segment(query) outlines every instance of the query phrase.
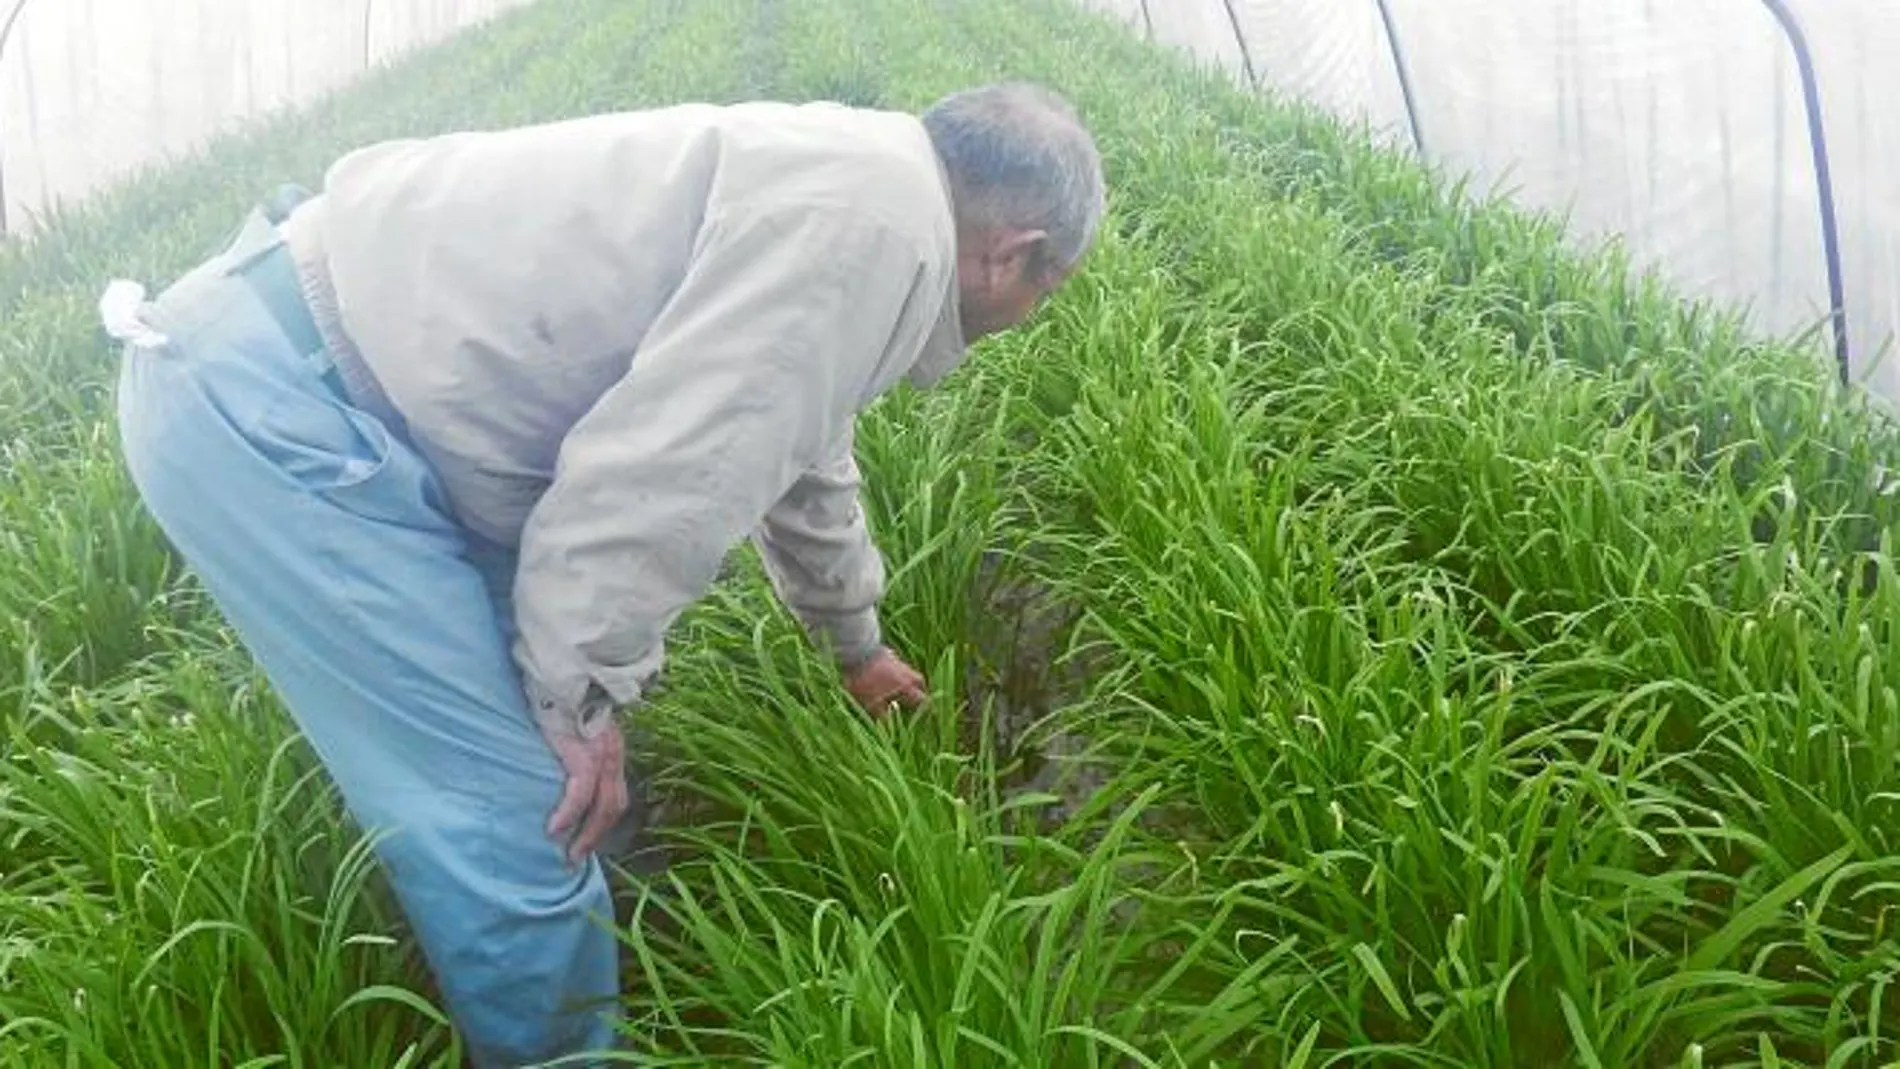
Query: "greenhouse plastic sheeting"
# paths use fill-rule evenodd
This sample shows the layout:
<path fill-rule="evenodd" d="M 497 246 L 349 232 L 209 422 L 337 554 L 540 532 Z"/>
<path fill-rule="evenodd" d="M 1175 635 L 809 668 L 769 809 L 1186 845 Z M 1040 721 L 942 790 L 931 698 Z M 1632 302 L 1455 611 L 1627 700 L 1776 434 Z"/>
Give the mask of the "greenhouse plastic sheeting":
<path fill-rule="evenodd" d="M 1186 48 L 1239 74 L 1250 67 L 1262 87 L 1364 122 L 1481 190 L 1506 192 L 1521 204 L 1565 214 L 1576 237 L 1590 242 L 1619 235 L 1637 263 L 1657 267 L 1684 292 L 1744 307 L 1757 328 L 1781 335 L 1816 327 L 1818 350 L 1835 359 L 1820 200 L 1801 79 L 1790 37 L 1762 0 L 1387 0 L 1392 36 L 1374 0 L 1082 0 L 1116 15 L 1160 43 Z M 1851 375 L 1891 401 L 1900 398 L 1900 358 L 1893 335 L 1900 324 L 1900 106 L 1900 4 L 1887 0 L 1786 0 L 1811 52 L 1832 175 Z M 1417 126 L 1408 116 L 1399 74 L 1401 56 L 1411 84 Z"/>
<path fill-rule="evenodd" d="M 525 0 L 0 0 L 0 24 L 23 3 L 0 57 L 0 179 L 4 179 L 5 230 L 30 231 L 33 217 L 147 165 L 163 162 L 230 127 L 287 105 L 304 103 L 361 75 L 366 69 L 520 4 Z"/>

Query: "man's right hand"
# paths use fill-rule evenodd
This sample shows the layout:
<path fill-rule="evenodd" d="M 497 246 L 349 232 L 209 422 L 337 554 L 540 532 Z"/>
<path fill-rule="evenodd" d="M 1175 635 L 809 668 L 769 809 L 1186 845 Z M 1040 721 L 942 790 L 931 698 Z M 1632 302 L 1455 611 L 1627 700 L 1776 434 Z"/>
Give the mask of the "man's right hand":
<path fill-rule="evenodd" d="M 874 718 L 881 718 L 895 706 L 916 710 L 928 699 L 927 683 L 922 675 L 886 647 L 864 664 L 846 673 L 845 687 L 860 706 Z"/>
<path fill-rule="evenodd" d="M 564 844 L 568 863 L 577 864 L 591 853 L 629 807 L 629 790 L 626 778 L 624 740 L 618 723 L 610 718 L 603 728 L 590 739 L 564 730 L 543 728 L 543 733 L 567 774 L 562 796 L 546 827 L 549 835 Z"/>

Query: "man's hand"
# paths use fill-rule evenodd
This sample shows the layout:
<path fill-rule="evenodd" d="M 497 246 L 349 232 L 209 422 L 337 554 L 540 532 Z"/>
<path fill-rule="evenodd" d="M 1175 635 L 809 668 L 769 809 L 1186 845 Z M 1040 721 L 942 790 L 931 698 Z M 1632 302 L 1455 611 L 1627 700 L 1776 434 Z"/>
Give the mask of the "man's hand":
<path fill-rule="evenodd" d="M 895 704 L 914 710 L 928 698 L 924 677 L 887 648 L 845 675 L 845 686 L 855 700 L 874 718 L 881 718 Z"/>
<path fill-rule="evenodd" d="M 629 789 L 626 781 L 623 738 L 618 723 L 611 720 L 590 740 L 566 731 L 543 729 L 544 735 L 568 774 L 563 794 L 547 825 L 548 835 L 565 844 L 568 863 L 575 865 L 591 853 L 629 806 Z M 585 818 L 578 831 L 569 839 L 571 829 Z"/>

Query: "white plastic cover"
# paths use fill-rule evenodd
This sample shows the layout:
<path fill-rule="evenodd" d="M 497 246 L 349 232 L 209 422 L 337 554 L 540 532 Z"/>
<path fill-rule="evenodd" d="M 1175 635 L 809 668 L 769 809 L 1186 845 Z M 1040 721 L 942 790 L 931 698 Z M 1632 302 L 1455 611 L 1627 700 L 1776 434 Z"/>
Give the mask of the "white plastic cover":
<path fill-rule="evenodd" d="M 1830 306 L 1817 186 L 1801 84 L 1789 39 L 1763 0 L 1387 0 L 1417 104 L 1418 135 L 1435 166 L 1506 188 L 1527 205 L 1567 212 L 1577 235 L 1591 240 L 1620 235 L 1640 263 L 1658 265 L 1688 292 L 1750 307 L 1760 327 L 1780 334 L 1821 324 Z M 337 87 L 365 69 L 526 0 L 27 0 L 0 57 L 0 168 L 7 230 L 30 230 L 30 215 L 193 147 L 220 130 Z M 1893 0 L 1785 0 L 1812 50 L 1831 165 L 1853 375 L 1892 400 L 1900 396 L 1900 117 L 1900 3 Z M 1412 144 L 1393 48 L 1376 0 L 1081 0 L 1118 15 L 1137 31 L 1238 72 L 1250 61 L 1264 88 L 1304 98 Z M 1816 352 L 1832 360 L 1832 339 L 1822 331 Z M 21 0 L 0 0 L 1 23 Z"/>
<path fill-rule="evenodd" d="M 1819 325 L 1817 357 L 1833 361 L 1833 341 L 1825 326 L 1830 304 L 1817 184 L 1800 76 L 1790 39 L 1763 0 L 1387 0 L 1410 78 L 1425 157 L 1447 174 L 1470 175 L 1479 189 L 1501 188 L 1525 205 L 1567 214 L 1574 234 L 1591 241 L 1619 235 L 1638 263 L 1657 266 L 1685 292 L 1749 308 L 1754 325 L 1779 335 Z M 1853 376 L 1890 401 L 1900 396 L 1900 200 L 1900 4 L 1890 0 L 1785 0 L 1808 42 L 1816 74 L 1832 176 Z M 1236 22 L 1261 86 L 1369 123 L 1407 148 L 1413 144 L 1391 43 L 1374 0 L 1084 0 L 1161 43 L 1185 47 L 1239 75 L 1243 63 Z"/>
<path fill-rule="evenodd" d="M 405 52 L 520 4 L 525 0 L 0 0 L 0 25 L 21 2 L 20 14 L 0 54 L 0 179 L 4 179 L 4 230 L 30 232 L 33 215 L 197 146 L 216 133 L 288 105 L 306 102 Z"/>

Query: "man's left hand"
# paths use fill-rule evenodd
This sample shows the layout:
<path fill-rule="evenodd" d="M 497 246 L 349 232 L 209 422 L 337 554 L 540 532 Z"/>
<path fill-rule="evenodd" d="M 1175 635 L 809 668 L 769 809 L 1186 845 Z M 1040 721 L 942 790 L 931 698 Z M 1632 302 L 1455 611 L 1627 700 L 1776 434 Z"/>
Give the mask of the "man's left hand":
<path fill-rule="evenodd" d="M 887 648 L 881 651 L 870 660 L 845 674 L 845 686 L 855 700 L 874 718 L 881 718 L 896 704 L 908 709 L 914 709 L 922 705 L 928 697 L 926 681 L 922 675 Z"/>
<path fill-rule="evenodd" d="M 543 729 L 543 733 L 566 773 L 562 796 L 546 827 L 549 835 L 562 845 L 569 865 L 578 865 L 595 848 L 628 808 L 630 797 L 626 778 L 624 740 L 618 723 L 611 720 L 590 739 L 566 730 Z"/>

